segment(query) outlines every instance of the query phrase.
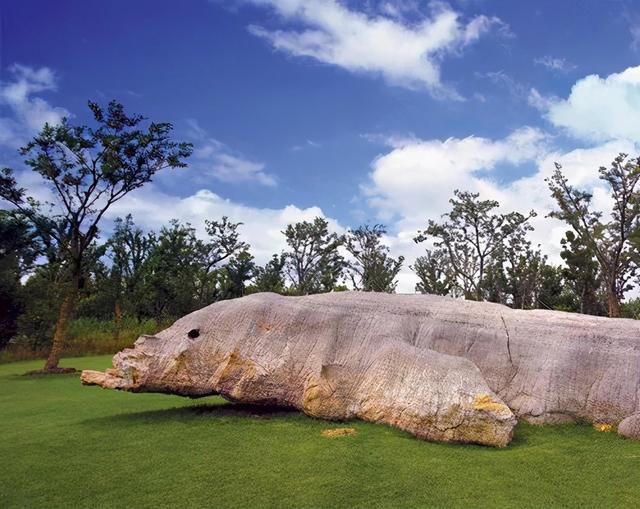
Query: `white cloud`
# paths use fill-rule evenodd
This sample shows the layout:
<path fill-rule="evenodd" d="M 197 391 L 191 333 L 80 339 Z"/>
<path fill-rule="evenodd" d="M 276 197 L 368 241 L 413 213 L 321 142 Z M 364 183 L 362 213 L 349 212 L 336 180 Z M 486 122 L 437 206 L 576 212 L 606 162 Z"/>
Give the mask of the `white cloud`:
<path fill-rule="evenodd" d="M 393 138 L 389 141 L 393 148 L 390 152 L 377 158 L 372 164 L 371 183 L 363 190 L 369 197 L 370 203 L 376 207 L 383 218 L 391 218 L 398 215 L 407 218 L 414 216 L 413 211 L 419 210 L 420 225 L 426 216 L 436 217 L 443 212 L 455 188 L 476 191 L 481 191 L 489 181 L 475 176 L 476 171 L 491 170 L 501 163 L 514 165 L 533 160 L 545 150 L 546 135 L 537 129 L 525 127 L 515 131 L 501 141 L 471 136 L 463 139 L 451 138 L 444 140 L 419 140 L 410 137 L 401 145 L 401 138 Z"/>
<path fill-rule="evenodd" d="M 51 69 L 44 67 L 38 69 L 18 64 L 14 64 L 7 70 L 11 77 L 8 81 L 0 81 L 0 107 L 10 115 L 3 114 L 0 118 L 0 144 L 14 148 L 19 146 L 36 133 L 47 123 L 54 125 L 60 123 L 63 117 L 71 115 L 66 109 L 52 106 L 36 94 L 47 91 L 55 91 L 57 87 L 56 77 Z"/>
<path fill-rule="evenodd" d="M 195 141 L 195 149 L 189 165 L 222 182 L 234 183 L 245 182 L 256 182 L 263 185 L 272 187 L 278 185 L 275 176 L 265 171 L 265 163 L 252 161 L 246 158 L 241 154 L 235 153 L 223 143 L 216 139 L 209 137 L 194 119 L 189 119 L 190 135 Z"/>
<path fill-rule="evenodd" d="M 392 18 L 403 19 L 408 15 L 413 15 L 420 14 L 420 7 L 417 1 L 413 0 L 394 0 L 383 2 L 380 6 L 380 12 Z"/>
<path fill-rule="evenodd" d="M 542 66 L 554 71 L 564 72 L 568 72 L 573 70 L 577 68 L 577 66 L 563 58 L 553 57 L 547 55 L 542 57 L 534 59 L 534 64 Z"/>
<path fill-rule="evenodd" d="M 625 139 L 636 142 L 640 141 L 640 85 L 640 66 L 628 68 L 620 73 L 615 73 L 603 78 L 597 75 L 589 75 L 575 83 L 567 99 L 555 101 L 549 106 L 547 117 L 555 126 L 565 129 L 567 133 L 578 139 L 593 142 L 605 142 L 610 140 Z"/>
<path fill-rule="evenodd" d="M 265 172 L 265 164 L 260 162 L 254 162 L 232 154 L 228 152 L 229 148 L 217 140 L 211 138 L 205 144 L 201 145 L 195 150 L 193 155 L 194 159 L 191 164 L 193 166 L 201 166 L 207 172 L 220 181 L 231 183 L 253 181 L 266 186 L 275 186 L 277 183 L 274 176 Z"/>
<path fill-rule="evenodd" d="M 630 45 L 633 50 L 636 51 L 640 48 L 640 15 L 637 13 L 631 12 L 625 8 L 623 12 L 623 17 L 626 21 L 628 26 L 631 43 Z"/>
<path fill-rule="evenodd" d="M 526 101 L 528 105 L 540 111 L 545 112 L 554 104 L 558 101 L 558 97 L 551 95 L 542 95 L 536 88 L 518 80 L 509 74 L 502 70 L 483 73 L 476 73 L 477 77 L 489 79 L 492 83 L 505 89 L 511 97 L 517 101 Z"/>
<path fill-rule="evenodd" d="M 509 74 L 502 70 L 492 71 L 484 73 L 476 73 L 476 76 L 490 80 L 493 84 L 503 87 L 515 100 L 522 100 L 528 97 L 528 86 L 517 80 Z"/>
<path fill-rule="evenodd" d="M 528 104 L 538 110 L 544 112 L 548 111 L 558 100 L 556 96 L 547 96 L 543 95 L 535 88 L 531 88 L 528 95 L 527 100 Z"/>
<path fill-rule="evenodd" d="M 639 47 L 640 49 L 640 24 L 632 24 L 629 28 L 630 32 L 631 40 L 632 38 L 631 46 L 634 50 L 638 50 Z"/>
<path fill-rule="evenodd" d="M 466 22 L 462 21 L 459 14 L 443 3 L 433 3 L 430 16 L 422 17 L 419 23 L 410 24 L 398 18 L 401 13 L 396 3 L 387 3 L 382 15 L 373 15 L 353 10 L 335 0 L 253 0 L 256 4 L 270 6 L 286 21 L 303 25 L 304 29 L 298 30 L 293 28 L 274 30 L 255 25 L 249 27 L 250 32 L 268 41 L 274 48 L 298 57 L 309 57 L 324 63 L 338 66 L 352 72 L 379 75 L 385 78 L 389 83 L 413 89 L 428 89 L 435 97 L 461 99 L 457 92 L 441 82 L 440 63 L 445 54 L 455 54 L 495 27 L 505 33 L 505 24 L 496 17 L 478 16 Z"/>
<path fill-rule="evenodd" d="M 252 207 L 225 199 L 208 190 L 203 189 L 190 196 L 182 198 L 161 192 L 151 184 L 129 195 L 110 209 L 107 219 L 111 219 L 131 213 L 136 223 L 143 228 L 158 230 L 172 219 L 191 223 L 203 239 L 206 235 L 204 227 L 205 219 L 216 220 L 225 215 L 235 222 L 245 223 L 239 228 L 243 239 L 251 244 L 251 252 L 260 264 L 266 263 L 272 254 L 280 252 L 287 247 L 282 232 L 288 224 L 305 220 L 309 221 L 318 216 L 325 217 L 334 231 L 341 232 L 345 230 L 337 221 L 326 217 L 319 207 L 310 207 L 302 209 L 291 204 L 278 209 Z"/>
<path fill-rule="evenodd" d="M 578 138 L 599 143 L 596 147 L 559 151 L 553 149 L 551 135 L 535 128 L 523 127 L 500 139 L 476 137 L 422 140 L 413 135 L 395 136 L 365 135 L 366 139 L 387 145 L 386 152 L 372 161 L 369 179 L 362 189 L 362 196 L 394 233 L 385 238 L 394 256 L 405 255 L 405 266 L 399 277 L 399 291 L 413 293 L 416 277 L 408 268 L 426 246 L 414 244 L 413 238 L 429 218 L 436 219 L 450 208 L 448 201 L 456 188 L 480 193 L 483 199 L 491 198 L 499 201 L 504 211 L 535 209 L 538 213 L 532 238 L 555 263 L 559 262 L 559 242 L 567 226 L 545 217 L 554 205 L 544 180 L 553 170 L 555 161 L 561 162 L 571 183 L 593 193 L 595 207 L 604 211 L 610 208 L 608 193 L 598 178 L 597 167 L 608 164 L 619 152 L 635 153 L 640 143 L 640 127 L 632 121 L 640 112 L 640 66 L 604 78 L 589 76 L 577 82 L 566 100 L 543 96 L 535 89 L 525 89 L 528 102 L 546 113 L 550 121 Z M 146 228 L 158 229 L 173 218 L 192 223 L 204 236 L 204 219 L 218 219 L 223 215 L 244 223 L 241 230 L 244 238 L 251 244 L 258 263 L 265 263 L 273 253 L 281 251 L 285 246 L 282 230 L 290 223 L 325 215 L 319 207 L 300 208 L 292 204 L 276 209 L 254 207 L 227 200 L 204 188 L 187 198 L 164 193 L 152 184 L 129 195 L 110 210 L 106 220 L 132 213 L 137 223 Z M 46 119 L 59 120 L 66 110 L 52 107 L 35 94 L 56 89 L 55 75 L 49 70 L 14 65 L 12 69 L 13 80 L 0 85 L 0 103 L 11 114 L 0 119 L 0 142 L 39 129 Z M 261 162 L 251 161 L 210 136 L 194 121 L 190 121 L 191 135 L 197 143 L 191 165 L 220 180 L 233 181 L 253 181 L 269 186 L 277 182 Z M 33 172 L 21 172 L 19 181 L 40 199 L 51 198 L 50 191 L 36 181 Z M 504 182 L 493 177 L 495 168 L 510 166 L 518 167 L 517 176 Z M 512 81 L 503 73 L 494 73 L 492 79 L 509 85 Z M 330 219 L 333 230 L 344 231 L 343 225 Z M 302 8 L 297 0 L 289 0 L 294 12 Z M 524 164 L 530 173 L 522 177 Z M 363 17 L 368 22 L 379 20 Z"/>
<path fill-rule="evenodd" d="M 488 100 L 484 94 L 477 92 L 476 91 L 473 95 L 474 99 L 475 99 L 479 102 L 484 103 Z"/>
<path fill-rule="evenodd" d="M 302 144 L 299 144 L 292 146 L 290 150 L 296 152 L 303 150 L 307 148 L 320 148 L 322 145 L 318 142 L 308 139 Z"/>

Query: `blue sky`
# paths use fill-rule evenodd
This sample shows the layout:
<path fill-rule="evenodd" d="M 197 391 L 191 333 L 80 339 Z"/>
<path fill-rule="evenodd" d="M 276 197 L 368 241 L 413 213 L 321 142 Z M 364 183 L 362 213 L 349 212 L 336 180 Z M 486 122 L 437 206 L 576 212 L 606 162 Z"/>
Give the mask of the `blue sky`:
<path fill-rule="evenodd" d="M 260 261 L 283 247 L 279 233 L 285 223 L 324 214 L 338 230 L 369 220 L 388 224 L 391 250 L 412 260 L 424 247 L 414 246 L 410 239 L 428 218 L 443 213 L 452 190 L 460 186 L 499 200 L 506 209 L 538 209 L 536 239 L 553 258 L 564 228 L 543 215 L 551 205 L 542 180 L 558 159 L 577 183 L 594 191 L 596 203 L 606 206 L 606 194 L 599 186 L 596 170 L 621 150 L 633 152 L 640 138 L 637 116 L 640 112 L 640 4 L 628 1 L 554 1 L 522 2 L 463 0 L 449 2 L 403 1 L 264 0 L 228 1 L 49 1 L 23 0 L 3 3 L 0 9 L 0 163 L 22 169 L 14 150 L 43 124 L 67 115 L 77 122 L 88 121 L 86 101 L 118 99 L 131 111 L 174 124 L 176 137 L 194 142 L 197 151 L 187 170 L 168 173 L 118 206 L 110 217 L 132 211 L 137 222 L 152 229 L 174 216 L 200 227 L 205 219 L 224 214 L 246 223 L 245 234 Z M 20 177 L 41 197 L 47 194 L 25 174 Z M 405 270 L 400 288 L 412 290 L 413 276 Z"/>

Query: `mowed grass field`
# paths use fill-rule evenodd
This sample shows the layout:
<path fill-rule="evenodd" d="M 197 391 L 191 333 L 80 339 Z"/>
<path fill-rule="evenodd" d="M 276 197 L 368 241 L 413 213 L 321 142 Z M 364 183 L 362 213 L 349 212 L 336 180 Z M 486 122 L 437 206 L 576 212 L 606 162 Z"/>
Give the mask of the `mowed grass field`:
<path fill-rule="evenodd" d="M 0 507 L 48 508 L 69 507 L 330 507 L 637 507 L 640 502 L 640 442 L 625 441 L 613 433 L 601 433 L 586 425 L 538 426 L 519 424 L 514 442 L 506 449 L 426 443 L 389 427 L 357 422 L 329 423 L 287 411 L 262 411 L 252 407 L 235 406 L 215 397 L 197 400 L 157 394 L 132 394 L 81 386 L 78 375 L 26 377 L 22 373 L 40 367 L 42 361 L 0 364 Z M 67 359 L 62 365 L 103 370 L 110 365 L 110 356 Z M 327 439 L 321 431 L 346 425 L 355 429 L 357 434 Z"/>

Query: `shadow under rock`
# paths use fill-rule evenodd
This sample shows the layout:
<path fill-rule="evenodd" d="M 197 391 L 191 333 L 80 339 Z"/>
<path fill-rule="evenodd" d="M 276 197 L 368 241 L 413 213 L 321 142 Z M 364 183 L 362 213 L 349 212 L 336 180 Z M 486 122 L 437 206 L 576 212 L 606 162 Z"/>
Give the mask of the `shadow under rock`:
<path fill-rule="evenodd" d="M 298 410 L 286 407 L 228 403 L 218 404 L 201 404 L 190 406 L 117 414 L 104 417 L 87 419 L 82 423 L 89 424 L 134 424 L 165 421 L 185 421 L 200 418 L 210 418 L 237 417 L 263 419 L 277 418 L 295 414 L 301 414 Z"/>

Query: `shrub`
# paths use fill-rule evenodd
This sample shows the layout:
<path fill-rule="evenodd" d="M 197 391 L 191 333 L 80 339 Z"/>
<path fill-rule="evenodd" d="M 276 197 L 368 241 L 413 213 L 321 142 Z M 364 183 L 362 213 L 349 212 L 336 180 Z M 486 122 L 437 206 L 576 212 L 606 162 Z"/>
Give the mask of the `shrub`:
<path fill-rule="evenodd" d="M 83 317 L 71 322 L 69 330 L 69 338 L 64 348 L 64 354 L 68 356 L 80 356 L 98 354 L 112 354 L 124 348 L 131 347 L 139 336 L 145 334 L 153 334 L 167 327 L 172 321 L 158 321 L 154 319 L 140 320 L 129 317 L 123 319 L 121 324 L 119 333 L 115 335 L 116 329 L 115 322 Z M 46 357 L 49 342 L 43 342 L 23 334 L 13 339 L 5 350 L 0 352 L 0 363 L 21 360 L 35 359 Z"/>

